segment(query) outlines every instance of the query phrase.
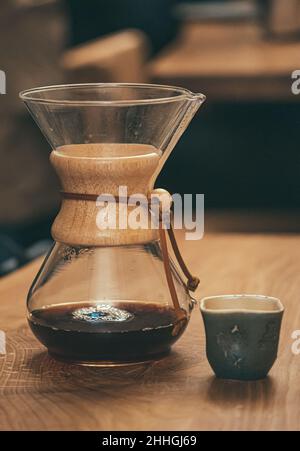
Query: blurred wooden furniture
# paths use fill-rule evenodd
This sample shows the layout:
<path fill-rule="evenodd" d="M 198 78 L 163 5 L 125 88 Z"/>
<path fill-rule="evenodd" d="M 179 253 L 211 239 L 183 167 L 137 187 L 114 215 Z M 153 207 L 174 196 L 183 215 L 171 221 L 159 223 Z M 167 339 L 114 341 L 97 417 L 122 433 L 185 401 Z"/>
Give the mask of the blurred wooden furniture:
<path fill-rule="evenodd" d="M 189 22 L 184 25 L 182 30 L 176 41 L 163 51 L 151 64 L 149 68 L 152 80 L 158 83 L 164 83 L 176 85 L 182 85 L 196 92 L 200 91 L 206 94 L 210 100 L 234 101 L 239 100 L 271 100 L 300 101 L 300 96 L 292 95 L 291 88 L 291 73 L 299 67 L 300 41 L 288 42 L 273 41 L 266 37 L 266 33 L 260 26 L 253 23 L 193 23 Z"/>
<path fill-rule="evenodd" d="M 294 234 L 300 232 L 300 210 L 296 209 L 262 208 L 234 208 L 216 208 L 214 209 L 207 209 L 205 212 L 205 230 L 209 232 L 218 233 L 277 233 Z"/>
<path fill-rule="evenodd" d="M 49 164 L 49 146 L 30 117 L 18 94 L 22 90 L 38 86 L 63 82 L 63 76 L 57 63 L 64 45 L 65 17 L 61 2 L 53 0 L 45 2 L 1 0 L 0 13 L 0 51 L 1 59 L 0 68 L 6 72 L 7 90 L 6 95 L 0 95 L 0 203 L 2 207 L 0 211 L 0 224 L 5 227 L 20 226 L 42 220 L 55 212 L 59 205 L 58 184 L 54 172 Z"/>
<path fill-rule="evenodd" d="M 124 30 L 83 44 L 73 48 L 65 52 L 62 59 L 62 66 L 66 74 L 67 80 L 72 83 L 95 82 L 133 82 L 140 83 L 146 80 L 145 66 L 148 44 L 147 39 L 144 33 L 138 30 Z"/>
<path fill-rule="evenodd" d="M 7 354 L 0 356 L 0 430 L 229 430 L 291 430 L 300 428 L 300 402 L 299 379 L 300 356 L 292 353 L 292 332 L 300 328 L 300 306 L 298 301 L 300 289 L 299 264 L 300 235 L 222 234 L 208 234 L 201 242 L 184 241 L 182 232 L 178 236 L 184 255 L 195 273 L 200 275 L 202 281 L 197 297 L 216 294 L 245 292 L 266 294 L 279 297 L 286 307 L 283 323 L 279 357 L 267 379 L 248 383 L 218 380 L 214 377 L 206 359 L 203 324 L 197 306 L 187 331 L 168 357 L 152 364 L 111 369 L 82 368 L 57 362 L 49 358 L 45 350 L 32 335 L 26 323 L 25 302 L 26 292 L 41 262 L 37 261 L 0 281 L 0 329 L 6 333 Z"/>
<path fill-rule="evenodd" d="M 279 36 L 283 36 L 293 34 L 300 33 L 300 0 L 270 0 L 268 5 L 269 13 L 268 25 L 271 32 Z"/>

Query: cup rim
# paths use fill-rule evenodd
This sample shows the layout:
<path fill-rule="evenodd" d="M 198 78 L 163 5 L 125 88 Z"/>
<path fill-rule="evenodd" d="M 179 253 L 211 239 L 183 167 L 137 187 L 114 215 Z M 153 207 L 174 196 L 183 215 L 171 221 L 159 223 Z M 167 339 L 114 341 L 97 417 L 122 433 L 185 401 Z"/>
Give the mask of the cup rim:
<path fill-rule="evenodd" d="M 194 93 L 186 88 L 169 85 L 142 83 L 76 83 L 74 84 L 63 84 L 44 86 L 24 90 L 19 93 L 19 97 L 25 102 L 71 106 L 120 106 L 143 105 L 148 105 L 175 102 L 186 100 L 194 100 L 200 102 L 205 102 L 206 96 L 201 93 Z M 69 92 L 88 89 L 100 90 L 109 89 L 118 89 L 120 88 L 133 88 L 141 91 L 150 89 L 164 92 L 165 95 L 161 95 L 157 97 L 149 98 L 136 98 L 124 100 L 117 99 L 111 100 L 93 100 L 89 99 L 83 100 L 62 98 L 58 99 L 51 97 L 51 93 L 56 93 L 59 91 L 67 91 Z M 176 95 L 171 95 L 171 92 L 176 92 Z"/>
<path fill-rule="evenodd" d="M 284 312 L 284 307 L 279 298 L 274 297 L 265 295 L 255 294 L 227 294 L 225 295 L 221 295 L 211 296 L 205 297 L 200 300 L 199 306 L 201 312 L 218 314 L 219 313 L 225 314 L 238 313 L 238 312 L 245 313 L 267 314 L 271 314 Z M 246 298 L 252 300 L 256 300 L 264 302 L 271 302 L 277 306 L 274 310 L 270 310 L 264 309 L 259 310 L 254 308 L 245 308 L 241 307 L 233 308 L 208 308 L 206 305 L 207 302 L 214 299 L 219 300 L 224 300 L 225 302 L 229 300 L 242 300 Z"/>

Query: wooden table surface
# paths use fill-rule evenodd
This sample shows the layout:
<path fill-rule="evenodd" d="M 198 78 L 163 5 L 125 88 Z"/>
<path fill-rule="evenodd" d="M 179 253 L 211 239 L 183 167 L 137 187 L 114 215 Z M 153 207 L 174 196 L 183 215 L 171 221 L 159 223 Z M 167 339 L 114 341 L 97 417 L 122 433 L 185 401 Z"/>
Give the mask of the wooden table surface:
<path fill-rule="evenodd" d="M 293 71 L 299 68 L 300 41 L 280 41 L 267 38 L 264 29 L 255 23 L 222 23 L 206 23 L 197 22 L 185 24 L 176 40 L 154 59 L 150 66 L 150 74 L 154 82 L 184 86 L 196 92 L 202 92 L 208 96 L 210 100 L 224 100 L 228 101 L 241 100 L 278 100 L 299 101 L 300 96 L 292 95 L 291 90 L 292 81 L 291 76 Z"/>
<path fill-rule="evenodd" d="M 291 353 L 292 331 L 300 328 L 300 272 L 300 235 L 220 234 L 211 233 L 199 242 L 184 242 L 180 234 L 180 244 L 193 270 L 201 276 L 202 282 L 197 294 L 198 298 L 207 295 L 244 292 L 265 294 L 280 297 L 286 308 L 282 330 L 279 357 L 268 378 L 255 382 L 240 382 L 216 380 L 206 359 L 203 324 L 197 307 L 187 330 L 170 355 L 161 361 L 142 366 L 114 369 L 83 368 L 56 362 L 48 357 L 44 349 L 31 334 L 25 321 L 25 297 L 29 286 L 41 262 L 39 260 L 0 281 L 0 328 L 7 333 L 7 354 L 0 357 L 0 430 L 207 430 L 262 430 L 300 429 L 300 357 Z"/>

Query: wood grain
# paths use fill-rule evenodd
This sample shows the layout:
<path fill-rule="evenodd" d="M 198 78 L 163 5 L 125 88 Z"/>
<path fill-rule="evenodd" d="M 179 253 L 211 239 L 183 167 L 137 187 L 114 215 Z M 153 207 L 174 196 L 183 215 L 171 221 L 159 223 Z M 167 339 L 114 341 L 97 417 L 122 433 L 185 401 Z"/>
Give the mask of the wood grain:
<path fill-rule="evenodd" d="M 300 50 L 300 43 L 296 41 L 274 41 L 267 37 L 265 30 L 256 24 L 250 23 L 186 23 L 176 41 L 155 58 L 148 68 L 154 82 L 182 85 L 196 92 L 203 92 L 211 100 L 280 100 L 299 101 L 299 97 L 291 94 L 291 74 L 298 66 Z"/>
<path fill-rule="evenodd" d="M 184 254 L 193 271 L 201 276 L 202 283 L 197 294 L 198 298 L 208 295 L 243 292 L 264 294 L 279 297 L 286 308 L 283 323 L 279 356 L 268 378 L 262 381 L 247 383 L 217 380 L 213 375 L 205 356 L 204 331 L 198 308 L 193 313 L 193 317 L 187 331 L 168 357 L 153 364 L 116 369 L 82 368 L 56 362 L 48 357 L 43 348 L 30 333 L 25 321 L 25 297 L 30 283 L 40 265 L 40 261 L 35 262 L 16 273 L 0 280 L 0 328 L 7 333 L 7 354 L 0 357 L 0 430 L 103 430 L 107 429 L 118 430 L 259 430 L 300 430 L 300 385 L 299 381 L 300 357 L 291 353 L 291 332 L 300 328 L 299 279 L 300 235 L 218 234 L 209 234 L 200 242 L 184 242 L 182 232 L 178 238 Z"/>
<path fill-rule="evenodd" d="M 153 175 L 159 166 L 160 154 L 156 148 L 150 145 L 104 143 L 106 144 L 79 144 L 62 146 L 52 152 L 50 159 L 61 181 L 63 191 L 67 193 L 98 195 L 108 193 L 113 196 L 119 196 L 119 186 L 127 187 L 127 196 L 142 194 L 146 197 L 153 188 Z M 119 225 L 119 205 L 115 206 L 116 220 L 116 228 L 101 229 L 96 221 L 100 208 L 95 201 L 70 199 L 64 198 L 59 213 L 54 222 L 51 232 L 54 239 L 59 242 L 74 245 L 90 246 L 95 245 L 118 245 L 149 242 L 158 238 L 158 231 L 150 228 L 141 230 L 130 228 L 122 229 Z M 136 207 L 128 205 L 128 215 Z"/>

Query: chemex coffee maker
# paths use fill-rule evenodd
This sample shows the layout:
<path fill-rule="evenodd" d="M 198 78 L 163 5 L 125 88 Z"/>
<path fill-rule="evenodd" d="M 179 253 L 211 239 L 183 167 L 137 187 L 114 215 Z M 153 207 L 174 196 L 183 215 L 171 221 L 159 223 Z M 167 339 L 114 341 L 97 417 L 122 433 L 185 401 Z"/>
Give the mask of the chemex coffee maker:
<path fill-rule="evenodd" d="M 52 227 L 52 235 L 55 242 L 34 281 L 29 293 L 27 303 L 29 324 L 36 337 L 46 346 L 53 357 L 75 363 L 93 365 L 118 365 L 140 362 L 157 358 L 167 353 L 172 345 L 184 333 L 194 303 L 189 291 L 197 287 L 198 279 L 190 274 L 181 256 L 172 229 L 164 226 L 162 208 L 157 208 L 158 227 L 129 227 L 127 221 L 137 206 L 128 201 L 137 196 L 159 198 L 161 191 L 153 189 L 155 181 L 169 155 L 205 97 L 180 88 L 145 84 L 81 84 L 53 86 L 23 91 L 20 96 L 52 147 L 50 159 L 60 179 L 62 187 L 62 205 Z M 183 273 L 183 277 L 169 257 L 167 247 L 167 232 Z M 112 210 L 115 214 L 114 220 L 103 225 L 103 221 Z M 126 195 L 120 195 L 120 187 L 126 188 Z M 149 210 L 149 222 L 154 213 Z"/>

